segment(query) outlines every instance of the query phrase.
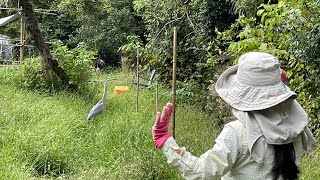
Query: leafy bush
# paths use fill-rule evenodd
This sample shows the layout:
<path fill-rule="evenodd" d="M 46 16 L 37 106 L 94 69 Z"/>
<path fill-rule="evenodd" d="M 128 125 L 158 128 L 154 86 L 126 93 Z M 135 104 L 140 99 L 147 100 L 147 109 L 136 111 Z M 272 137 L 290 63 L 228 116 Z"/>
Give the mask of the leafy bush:
<path fill-rule="evenodd" d="M 177 82 L 176 99 L 176 100 L 178 104 L 189 105 L 191 104 L 198 105 L 198 107 L 203 107 L 206 105 L 202 103 L 205 103 L 206 101 L 206 96 L 207 92 L 204 90 L 200 88 L 195 84 L 191 83 L 185 83 Z"/>
<path fill-rule="evenodd" d="M 247 17 L 254 17 L 258 6 L 265 1 L 263 0 L 230 0 L 228 1 L 232 2 L 234 9 L 235 12 L 241 15 L 245 15 Z"/>
<path fill-rule="evenodd" d="M 49 71 L 45 71 L 42 66 L 40 57 L 36 57 L 38 58 L 31 58 L 25 59 L 24 63 L 19 67 L 16 77 L 15 77 L 17 85 L 24 87 L 28 89 L 34 89 L 46 92 L 51 91 L 59 87 L 59 83 L 58 78 L 53 72 Z"/>
<path fill-rule="evenodd" d="M 58 42 L 54 44 L 53 53 L 54 58 L 56 58 L 61 66 L 70 78 L 70 83 L 74 84 L 77 88 L 79 92 L 83 92 L 88 88 L 86 87 L 94 76 L 93 66 L 92 66 L 94 55 L 93 51 L 88 51 L 84 48 L 83 44 L 79 44 L 76 48 L 70 50 Z M 53 72 L 49 70 L 45 70 L 42 65 L 40 57 L 36 58 L 32 58 L 26 59 L 24 63 L 20 66 L 16 78 L 18 84 L 29 89 L 33 89 L 48 92 L 54 91 L 62 89 L 62 85 L 59 80 L 58 76 Z"/>
<path fill-rule="evenodd" d="M 70 83 L 75 85 L 80 89 L 84 88 L 84 87 L 93 76 L 94 75 L 93 71 L 93 66 L 94 52 L 90 51 L 88 51 L 85 47 L 83 43 L 77 44 L 79 45 L 75 48 L 70 50 L 65 46 L 60 43 L 55 43 L 54 46 L 53 51 L 53 55 L 58 61 L 60 65 L 65 71 L 70 78 Z"/>

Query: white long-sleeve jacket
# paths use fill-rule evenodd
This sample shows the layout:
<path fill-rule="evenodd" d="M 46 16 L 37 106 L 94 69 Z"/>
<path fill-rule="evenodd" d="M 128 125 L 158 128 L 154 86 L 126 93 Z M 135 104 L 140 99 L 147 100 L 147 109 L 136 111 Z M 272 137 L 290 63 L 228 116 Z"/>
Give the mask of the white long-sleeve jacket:
<path fill-rule="evenodd" d="M 208 179 L 212 180 L 216 179 L 229 180 L 267 180 L 272 179 L 271 169 L 274 157 L 274 149 L 272 145 L 267 145 L 264 160 L 262 163 L 258 163 L 251 158 L 246 139 L 246 130 L 244 126 L 240 121 L 236 120 L 225 125 L 220 135 L 216 138 L 216 142 L 212 149 L 209 150 L 199 157 L 195 157 L 189 152 L 184 147 L 180 148 L 172 137 L 168 139 L 162 148 L 163 152 L 167 158 L 169 164 L 177 168 L 185 179 Z M 296 158 L 296 163 L 299 164 L 301 157 L 302 150 L 303 152 L 301 139 L 300 135 L 294 143 Z"/>

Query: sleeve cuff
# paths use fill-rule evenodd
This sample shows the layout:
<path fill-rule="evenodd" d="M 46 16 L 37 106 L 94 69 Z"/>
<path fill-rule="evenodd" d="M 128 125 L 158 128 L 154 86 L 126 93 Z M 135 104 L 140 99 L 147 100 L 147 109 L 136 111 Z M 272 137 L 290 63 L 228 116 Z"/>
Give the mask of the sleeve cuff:
<path fill-rule="evenodd" d="M 174 138 L 172 136 L 168 138 L 164 144 L 161 149 L 164 153 L 165 152 L 169 151 L 169 149 L 173 148 L 171 147 L 179 148 L 179 147 L 176 142 Z"/>
<path fill-rule="evenodd" d="M 173 137 L 172 136 L 168 138 L 167 141 L 166 141 L 161 149 L 165 155 L 169 158 L 170 157 L 174 157 L 179 156 L 180 158 L 185 150 L 185 148 L 180 148 Z"/>

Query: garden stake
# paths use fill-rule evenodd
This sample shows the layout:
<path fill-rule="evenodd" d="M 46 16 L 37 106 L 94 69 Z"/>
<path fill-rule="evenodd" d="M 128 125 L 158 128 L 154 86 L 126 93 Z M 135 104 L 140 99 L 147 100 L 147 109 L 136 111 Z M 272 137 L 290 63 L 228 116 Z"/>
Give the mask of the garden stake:
<path fill-rule="evenodd" d="M 20 59 L 19 57 L 20 61 L 20 64 L 22 64 L 24 60 L 24 46 L 25 30 L 25 21 L 23 16 L 21 16 L 20 31 Z"/>
<path fill-rule="evenodd" d="M 156 112 L 158 112 L 158 90 L 159 92 L 158 87 L 158 82 L 156 85 Z"/>
<path fill-rule="evenodd" d="M 172 116 L 172 120 L 173 124 L 172 129 L 173 138 L 175 138 L 175 118 L 176 102 L 176 69 L 177 61 L 176 57 L 177 41 L 177 32 L 176 27 L 174 27 L 173 44 L 173 80 L 172 84 L 173 83 L 172 87 L 173 95 L 172 104 L 173 102 Z"/>
<path fill-rule="evenodd" d="M 137 66 L 136 64 L 137 70 L 136 68 L 137 72 L 136 71 L 137 74 L 137 85 L 136 100 L 136 112 L 138 112 L 138 108 L 139 94 L 139 51 L 137 48 Z"/>

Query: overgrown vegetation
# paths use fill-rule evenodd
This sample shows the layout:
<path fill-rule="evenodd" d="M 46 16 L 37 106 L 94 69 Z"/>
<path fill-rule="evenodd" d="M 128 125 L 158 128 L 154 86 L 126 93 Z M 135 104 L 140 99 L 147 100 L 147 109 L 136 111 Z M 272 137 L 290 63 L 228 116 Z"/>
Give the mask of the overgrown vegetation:
<path fill-rule="evenodd" d="M 90 100 L 66 91 L 50 94 L 41 94 L 31 91 L 17 89 L 6 81 L 0 80 L 0 100 L 0 176 L 5 179 L 57 178 L 68 179 L 182 179 L 178 173 L 168 165 L 161 152 L 155 149 L 150 135 L 156 110 L 155 103 L 155 89 L 140 91 L 140 109 L 137 114 L 135 107 L 135 88 L 131 86 L 131 80 L 127 78 L 129 74 L 117 73 L 99 76 L 99 92 Z M 185 144 L 192 152 L 199 155 L 211 146 L 218 129 L 215 125 L 214 118 L 198 112 L 197 110 L 191 111 L 186 107 L 179 107 L 177 113 L 177 127 L 176 132 L 178 141 Z M 91 108 L 101 97 L 103 86 L 102 80 L 107 76 L 119 79 L 109 83 L 108 90 L 107 109 L 90 123 L 84 119 Z M 115 85 L 129 85 L 130 92 L 115 97 L 112 92 Z M 161 106 L 171 99 L 167 89 L 160 88 L 159 101 Z M 15 70 L 0 69 L 1 77 L 15 72 Z M 197 130 L 197 137 L 185 132 L 192 132 Z"/>
<path fill-rule="evenodd" d="M 240 0 L 210 1 L 206 0 L 168 1 L 135 0 L 115 1 L 71 0 L 58 1 L 34 0 L 35 8 L 57 8 L 56 15 L 48 14 L 36 14 L 44 34 L 49 39 L 60 39 L 67 45 L 68 49 L 76 48 L 82 42 L 81 48 L 95 52 L 95 60 L 101 59 L 110 64 L 117 65 L 121 63 L 127 70 L 133 67 L 138 49 L 142 69 L 157 69 L 159 80 L 170 85 L 172 70 L 171 66 L 172 54 L 172 27 L 178 27 L 178 63 L 177 74 L 179 98 L 184 102 L 196 104 L 205 108 L 208 112 L 221 114 L 221 121 L 224 122 L 231 118 L 227 110 L 229 107 L 217 97 L 212 87 L 220 73 L 226 68 L 236 62 L 240 55 L 249 51 L 263 51 L 272 53 L 281 60 L 281 64 L 290 79 L 290 88 L 299 94 L 299 101 L 306 109 L 312 120 L 311 126 L 314 132 L 319 135 L 319 86 L 319 56 L 317 52 L 319 48 L 319 2 L 315 0 L 305 0 L 301 1 L 291 0 L 266 0 L 262 1 Z M 56 51 L 57 47 L 53 51 L 66 69 L 71 69 L 72 82 L 85 89 L 84 83 L 90 82 L 90 61 L 84 62 L 81 58 L 92 59 L 93 54 L 87 55 L 82 54 L 79 59 L 73 55 L 72 51 L 67 52 L 60 47 L 60 52 Z M 25 64 L 25 70 L 19 81 L 24 82 L 24 86 L 35 88 L 43 87 L 44 91 L 52 91 L 57 85 L 54 75 L 50 74 L 42 77 L 43 71 L 37 61 L 30 61 Z M 11 36 L 18 36 L 19 23 L 12 23 L 0 31 Z M 11 6 L 17 6 L 17 1 L 11 1 Z M 12 11 L 0 12 L 9 16 Z M 217 103 L 222 109 L 214 108 Z M 34 70 L 28 70 L 32 64 Z M 25 76 L 28 72 L 34 75 Z"/>
<path fill-rule="evenodd" d="M 51 52 L 63 69 L 71 79 L 70 83 L 77 87 L 78 92 L 68 92 L 63 89 L 55 73 L 45 70 L 36 52 L 28 48 L 24 54 L 36 58 L 29 58 L 17 69 L 0 69 L 0 128 L 0 157 L 0 177 L 18 179 L 29 179 L 35 177 L 51 178 L 98 179 L 179 179 L 177 172 L 167 166 L 163 157 L 153 148 L 149 131 L 153 123 L 155 87 L 142 92 L 140 113 L 134 113 L 134 90 L 118 97 L 110 97 L 110 104 L 106 112 L 91 123 L 84 122 L 85 114 L 100 97 L 104 75 L 98 77 L 93 68 L 93 61 L 103 60 L 107 66 L 104 70 L 110 72 L 121 65 L 126 74 L 121 73 L 109 74 L 107 76 L 117 76 L 120 82 L 111 84 L 108 90 L 110 95 L 113 85 L 131 85 L 131 71 L 135 66 L 138 49 L 141 70 L 157 69 L 157 80 L 160 84 L 161 104 L 171 100 L 168 88 L 171 84 L 172 70 L 172 29 L 177 26 L 178 34 L 177 102 L 179 106 L 177 127 L 178 141 L 185 145 L 197 155 L 210 148 L 218 129 L 233 118 L 228 105 L 218 97 L 214 89 L 214 85 L 219 75 L 228 67 L 236 63 L 241 54 L 251 51 L 259 51 L 268 52 L 278 57 L 288 76 L 290 88 L 298 94 L 298 100 L 306 110 L 311 118 L 310 125 L 315 135 L 320 139 L 320 78 L 319 74 L 320 58 L 318 51 L 320 47 L 320 3 L 316 0 L 224 0 L 220 1 L 200 0 L 125 0 L 121 1 L 115 0 L 32 0 L 35 8 L 49 8 L 58 10 L 50 13 L 35 13 L 43 34 L 48 40 L 59 39 L 51 48 Z M 305 156 L 301 168 L 302 172 L 301 179 L 316 179 L 320 176 L 317 170 L 319 147 L 313 154 Z M 20 22 L 15 21 L 0 29 L 0 34 L 5 34 L 14 39 L 19 39 Z M 15 10 L 0 11 L 1 17 L 13 14 Z M 17 1 L 11 0 L 10 7 L 18 7 Z M 25 44 L 34 45 L 28 36 Z M 196 132 L 196 137 L 183 132 Z M 198 113 L 204 109 L 206 114 Z"/>
<path fill-rule="evenodd" d="M 101 98 L 103 83 L 99 83 L 98 92 L 92 99 L 88 100 L 81 96 L 66 91 L 50 94 L 39 94 L 32 91 L 18 89 L 2 78 L 0 82 L 0 158 L 0 176 L 4 179 L 127 179 L 182 179 L 176 170 L 168 165 L 165 158 L 161 152 L 155 149 L 151 137 L 151 128 L 154 122 L 155 110 L 155 89 L 140 91 L 139 112 L 135 110 L 135 89 L 131 84 L 131 80 L 127 78 L 129 74 L 115 73 L 99 76 L 98 80 L 102 80 L 106 77 L 117 77 L 117 81 L 110 82 L 108 89 L 107 107 L 105 111 L 91 122 L 85 120 L 86 115 L 93 105 Z M 198 108 L 193 106 L 178 106 L 176 116 L 176 138 L 179 144 L 186 146 L 189 151 L 196 155 L 200 155 L 212 147 L 215 138 L 219 132 L 220 127 L 217 126 L 217 117 L 209 116 Z M 317 166 L 320 161 L 316 160 L 319 150 L 304 156 L 301 168 L 302 174 L 300 179 L 311 179 L 319 177 Z M 159 106 L 163 105 L 170 100 L 170 90 L 161 87 L 159 95 Z M 112 92 L 115 85 L 129 85 L 130 92 L 115 97 Z M 10 78 L 16 70 L 0 69 L 0 76 Z"/>
<path fill-rule="evenodd" d="M 59 42 L 56 42 L 53 46 L 53 57 L 56 58 L 60 65 L 65 71 L 70 78 L 70 83 L 76 86 L 79 93 L 84 92 L 88 93 L 89 88 L 87 87 L 90 85 L 94 85 L 94 78 L 96 77 L 92 66 L 93 62 L 94 54 L 92 51 L 88 51 L 83 45 L 84 44 L 79 44 L 76 48 L 68 49 L 67 46 L 63 45 Z M 19 67 L 16 73 L 14 82 L 19 86 L 24 87 L 28 89 L 33 89 L 38 91 L 49 92 L 60 90 L 62 87 L 61 82 L 55 73 L 45 70 L 39 58 L 29 58 Z"/>

